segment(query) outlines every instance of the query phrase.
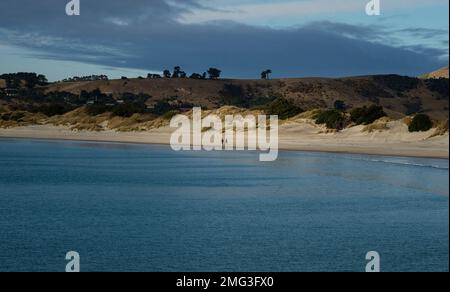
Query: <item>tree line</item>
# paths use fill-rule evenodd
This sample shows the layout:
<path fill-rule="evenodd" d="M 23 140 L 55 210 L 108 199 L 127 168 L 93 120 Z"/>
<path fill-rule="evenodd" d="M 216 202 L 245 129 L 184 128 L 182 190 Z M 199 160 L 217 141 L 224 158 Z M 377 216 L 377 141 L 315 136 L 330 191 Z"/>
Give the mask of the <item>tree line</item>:
<path fill-rule="evenodd" d="M 60 81 L 62 82 L 69 82 L 88 81 L 105 81 L 109 80 L 108 76 L 104 75 L 92 75 L 88 76 L 81 76 L 83 77 L 76 76 L 69 78 L 67 78 Z"/>
<path fill-rule="evenodd" d="M 183 70 L 182 70 L 181 66 L 175 66 L 173 71 L 166 69 L 161 73 L 163 75 L 150 73 L 147 75 L 147 79 L 160 79 L 164 78 L 167 79 L 186 78 L 200 80 L 216 80 L 221 78 L 222 70 L 213 67 L 208 69 L 206 72 L 200 73 L 193 73 L 189 75 Z M 268 69 L 261 72 L 261 79 L 266 80 L 270 79 L 270 75 L 272 74 L 272 70 Z M 129 79 L 125 75 L 120 79 L 125 80 Z M 144 79 L 142 76 L 137 79 Z"/>
<path fill-rule="evenodd" d="M 23 86 L 29 89 L 34 89 L 37 85 L 42 86 L 48 85 L 48 80 L 46 76 L 41 74 L 22 72 L 17 73 L 1 74 L 0 79 L 4 79 L 6 83 L 6 88 L 19 89 Z M 220 69 L 212 67 L 205 72 L 201 73 L 193 73 L 189 75 L 179 66 L 175 66 L 172 72 L 167 69 L 162 72 L 162 75 L 150 73 L 147 76 L 148 79 L 157 79 L 164 78 L 169 79 L 182 78 L 186 78 L 200 80 L 215 80 L 220 79 L 222 72 Z M 93 81 L 108 81 L 109 79 L 107 75 L 102 74 L 101 75 L 76 76 L 64 79 L 58 82 L 70 82 Z M 261 72 L 261 79 L 266 80 L 270 79 L 270 75 L 272 74 L 272 70 L 268 69 Z M 123 76 L 121 80 L 127 80 L 127 77 Z M 143 77 L 139 77 L 139 79 L 144 79 Z"/>
<path fill-rule="evenodd" d="M 212 80 L 216 80 L 220 78 L 222 72 L 220 69 L 214 68 L 210 68 L 205 72 L 201 74 L 199 73 L 192 73 L 188 78 L 188 74 L 183 70 L 182 70 L 181 66 L 175 66 L 172 72 L 170 70 L 166 69 L 163 71 L 162 75 L 158 74 L 149 74 L 148 73 L 147 78 L 152 79 L 157 79 L 164 78 L 168 79 L 183 78 L 195 79 L 200 80 L 204 80 L 208 79 Z M 122 79 L 126 78 L 127 77 L 122 77 Z"/>
<path fill-rule="evenodd" d="M 5 80 L 7 88 L 16 89 L 20 89 L 24 85 L 26 88 L 31 89 L 38 85 L 43 86 L 48 84 L 48 81 L 45 75 L 33 73 L 23 72 L 15 73 L 4 74 L 0 75 L 0 79 Z"/>

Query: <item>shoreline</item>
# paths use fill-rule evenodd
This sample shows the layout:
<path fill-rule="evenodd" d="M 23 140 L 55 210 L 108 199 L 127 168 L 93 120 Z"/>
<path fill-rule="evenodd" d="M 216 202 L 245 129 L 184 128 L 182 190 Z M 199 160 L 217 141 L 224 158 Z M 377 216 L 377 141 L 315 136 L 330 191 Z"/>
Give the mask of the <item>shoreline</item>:
<path fill-rule="evenodd" d="M 355 154 L 381 156 L 442 159 L 449 160 L 448 134 L 442 137 L 438 137 L 432 141 L 417 141 L 413 142 L 405 141 L 395 141 L 388 143 L 385 141 L 377 141 L 357 139 L 349 140 L 345 140 L 335 134 L 330 134 L 324 135 L 318 134 L 312 139 L 306 135 L 300 139 L 285 131 L 280 131 L 280 136 L 279 151 L 317 152 L 320 153 Z M 165 128 L 157 129 L 147 132 L 120 132 L 110 131 L 95 132 L 85 131 L 75 132 L 65 127 L 60 126 L 39 125 L 35 126 L 30 126 L 6 129 L 0 129 L 0 139 L 13 139 L 30 140 L 53 141 L 63 141 L 130 144 L 141 145 L 156 145 L 165 146 L 169 145 L 170 135 L 170 129 Z"/>
<path fill-rule="evenodd" d="M 52 142 L 56 143 L 61 142 L 71 142 L 90 143 L 94 144 L 129 145 L 143 146 L 147 145 L 162 146 L 169 146 L 169 144 L 160 143 L 144 142 L 113 141 L 103 140 L 87 140 L 71 138 L 48 138 L 26 137 L 6 137 L 0 135 L 0 141 L 5 140 L 16 140 L 29 141 Z M 290 152 L 322 153 L 337 154 L 377 156 L 391 157 L 408 158 L 438 159 L 441 160 L 449 160 L 449 156 L 441 156 L 437 155 L 429 156 L 415 155 L 397 154 L 391 153 L 389 155 L 387 151 L 386 154 L 372 152 L 372 153 L 362 151 L 334 150 L 325 150 L 301 149 L 283 148 L 279 148 L 279 151 Z"/>

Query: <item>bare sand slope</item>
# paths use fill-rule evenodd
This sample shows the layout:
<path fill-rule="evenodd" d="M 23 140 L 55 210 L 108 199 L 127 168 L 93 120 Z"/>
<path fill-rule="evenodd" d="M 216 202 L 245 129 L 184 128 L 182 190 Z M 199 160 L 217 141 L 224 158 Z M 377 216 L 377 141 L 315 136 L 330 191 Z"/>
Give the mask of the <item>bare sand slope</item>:
<path fill-rule="evenodd" d="M 435 130 L 418 133 L 409 133 L 406 125 L 401 121 L 393 121 L 385 123 L 385 129 L 381 130 L 367 131 L 363 125 L 349 128 L 337 133 L 327 133 L 326 129 L 315 124 L 310 119 L 295 119 L 280 125 L 279 138 L 280 149 L 289 150 L 353 153 L 403 156 L 449 158 L 449 134 L 430 138 Z M 0 129 L 0 137 L 9 138 L 53 139 L 66 140 L 75 140 L 109 142 L 143 143 L 150 144 L 169 144 L 171 134 L 174 130 L 168 126 L 144 132 L 120 132 L 108 130 L 98 132 L 88 131 L 73 131 L 64 126 L 42 125 L 30 126 L 6 129 Z"/>
<path fill-rule="evenodd" d="M 407 125 L 400 121 L 387 122 L 387 130 L 381 130 L 367 131 L 365 126 L 357 126 L 349 128 L 337 133 L 326 133 L 326 129 L 318 130 L 318 126 L 307 120 L 285 124 L 280 129 L 280 149 L 336 152 L 403 156 L 449 158 L 449 134 L 430 138 L 436 130 L 434 129 L 427 132 L 415 133 L 409 133 Z"/>

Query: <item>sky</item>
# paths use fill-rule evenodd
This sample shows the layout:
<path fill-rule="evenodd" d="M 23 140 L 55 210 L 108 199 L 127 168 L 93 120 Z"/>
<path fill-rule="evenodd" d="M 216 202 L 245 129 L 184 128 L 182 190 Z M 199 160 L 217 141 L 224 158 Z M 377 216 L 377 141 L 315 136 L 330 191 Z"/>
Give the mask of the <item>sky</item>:
<path fill-rule="evenodd" d="M 449 54 L 449 0 L 381 0 L 381 16 L 367 16 L 365 8 L 369 0 L 148 0 L 80 0 L 81 16 L 66 16 L 65 7 L 69 0 L 1 0 L 0 19 L 0 73 L 25 71 L 44 74 L 53 81 L 73 76 L 82 76 L 94 74 L 106 74 L 112 78 L 123 76 L 134 77 L 158 72 L 179 65 L 188 73 L 202 73 L 210 67 L 217 67 L 223 71 L 223 78 L 258 78 L 263 70 L 272 69 L 274 77 L 328 77 L 376 74 L 397 74 L 414 76 L 433 71 L 448 64 Z"/>

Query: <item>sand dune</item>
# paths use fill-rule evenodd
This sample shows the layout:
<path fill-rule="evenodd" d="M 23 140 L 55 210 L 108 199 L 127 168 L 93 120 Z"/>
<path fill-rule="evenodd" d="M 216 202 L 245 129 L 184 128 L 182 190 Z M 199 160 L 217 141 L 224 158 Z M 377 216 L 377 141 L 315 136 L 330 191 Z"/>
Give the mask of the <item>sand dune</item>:
<path fill-rule="evenodd" d="M 427 132 L 409 133 L 406 125 L 402 120 L 386 122 L 383 130 L 371 130 L 364 126 L 357 126 L 349 128 L 337 133 L 327 133 L 326 129 L 313 123 L 310 119 L 297 118 L 281 123 L 279 133 L 279 149 L 290 150 L 335 152 L 403 156 L 444 158 L 449 159 L 449 134 L 433 137 L 435 128 Z M 107 130 L 98 132 L 88 131 L 74 131 L 65 126 L 43 125 L 29 126 L 5 129 L 0 129 L 0 137 L 7 138 L 56 139 L 65 140 L 75 140 L 109 142 L 143 143 L 150 144 L 169 144 L 171 134 L 174 130 L 167 126 L 143 132 L 120 132 L 113 130 Z"/>
<path fill-rule="evenodd" d="M 294 123 L 288 123 L 282 126 L 280 130 L 280 148 L 285 149 L 296 150 L 324 151 L 388 155 L 403 156 L 432 157 L 449 158 L 449 138 L 448 134 L 429 138 L 434 134 L 435 128 L 427 132 L 413 133 L 409 133 L 407 125 L 400 120 L 388 122 L 386 126 L 387 130 L 376 130 L 372 132 L 365 130 L 366 126 L 357 126 L 345 129 L 337 133 L 326 133 L 320 134 L 318 127 L 307 120 Z M 327 132 L 323 128 L 322 132 Z"/>

